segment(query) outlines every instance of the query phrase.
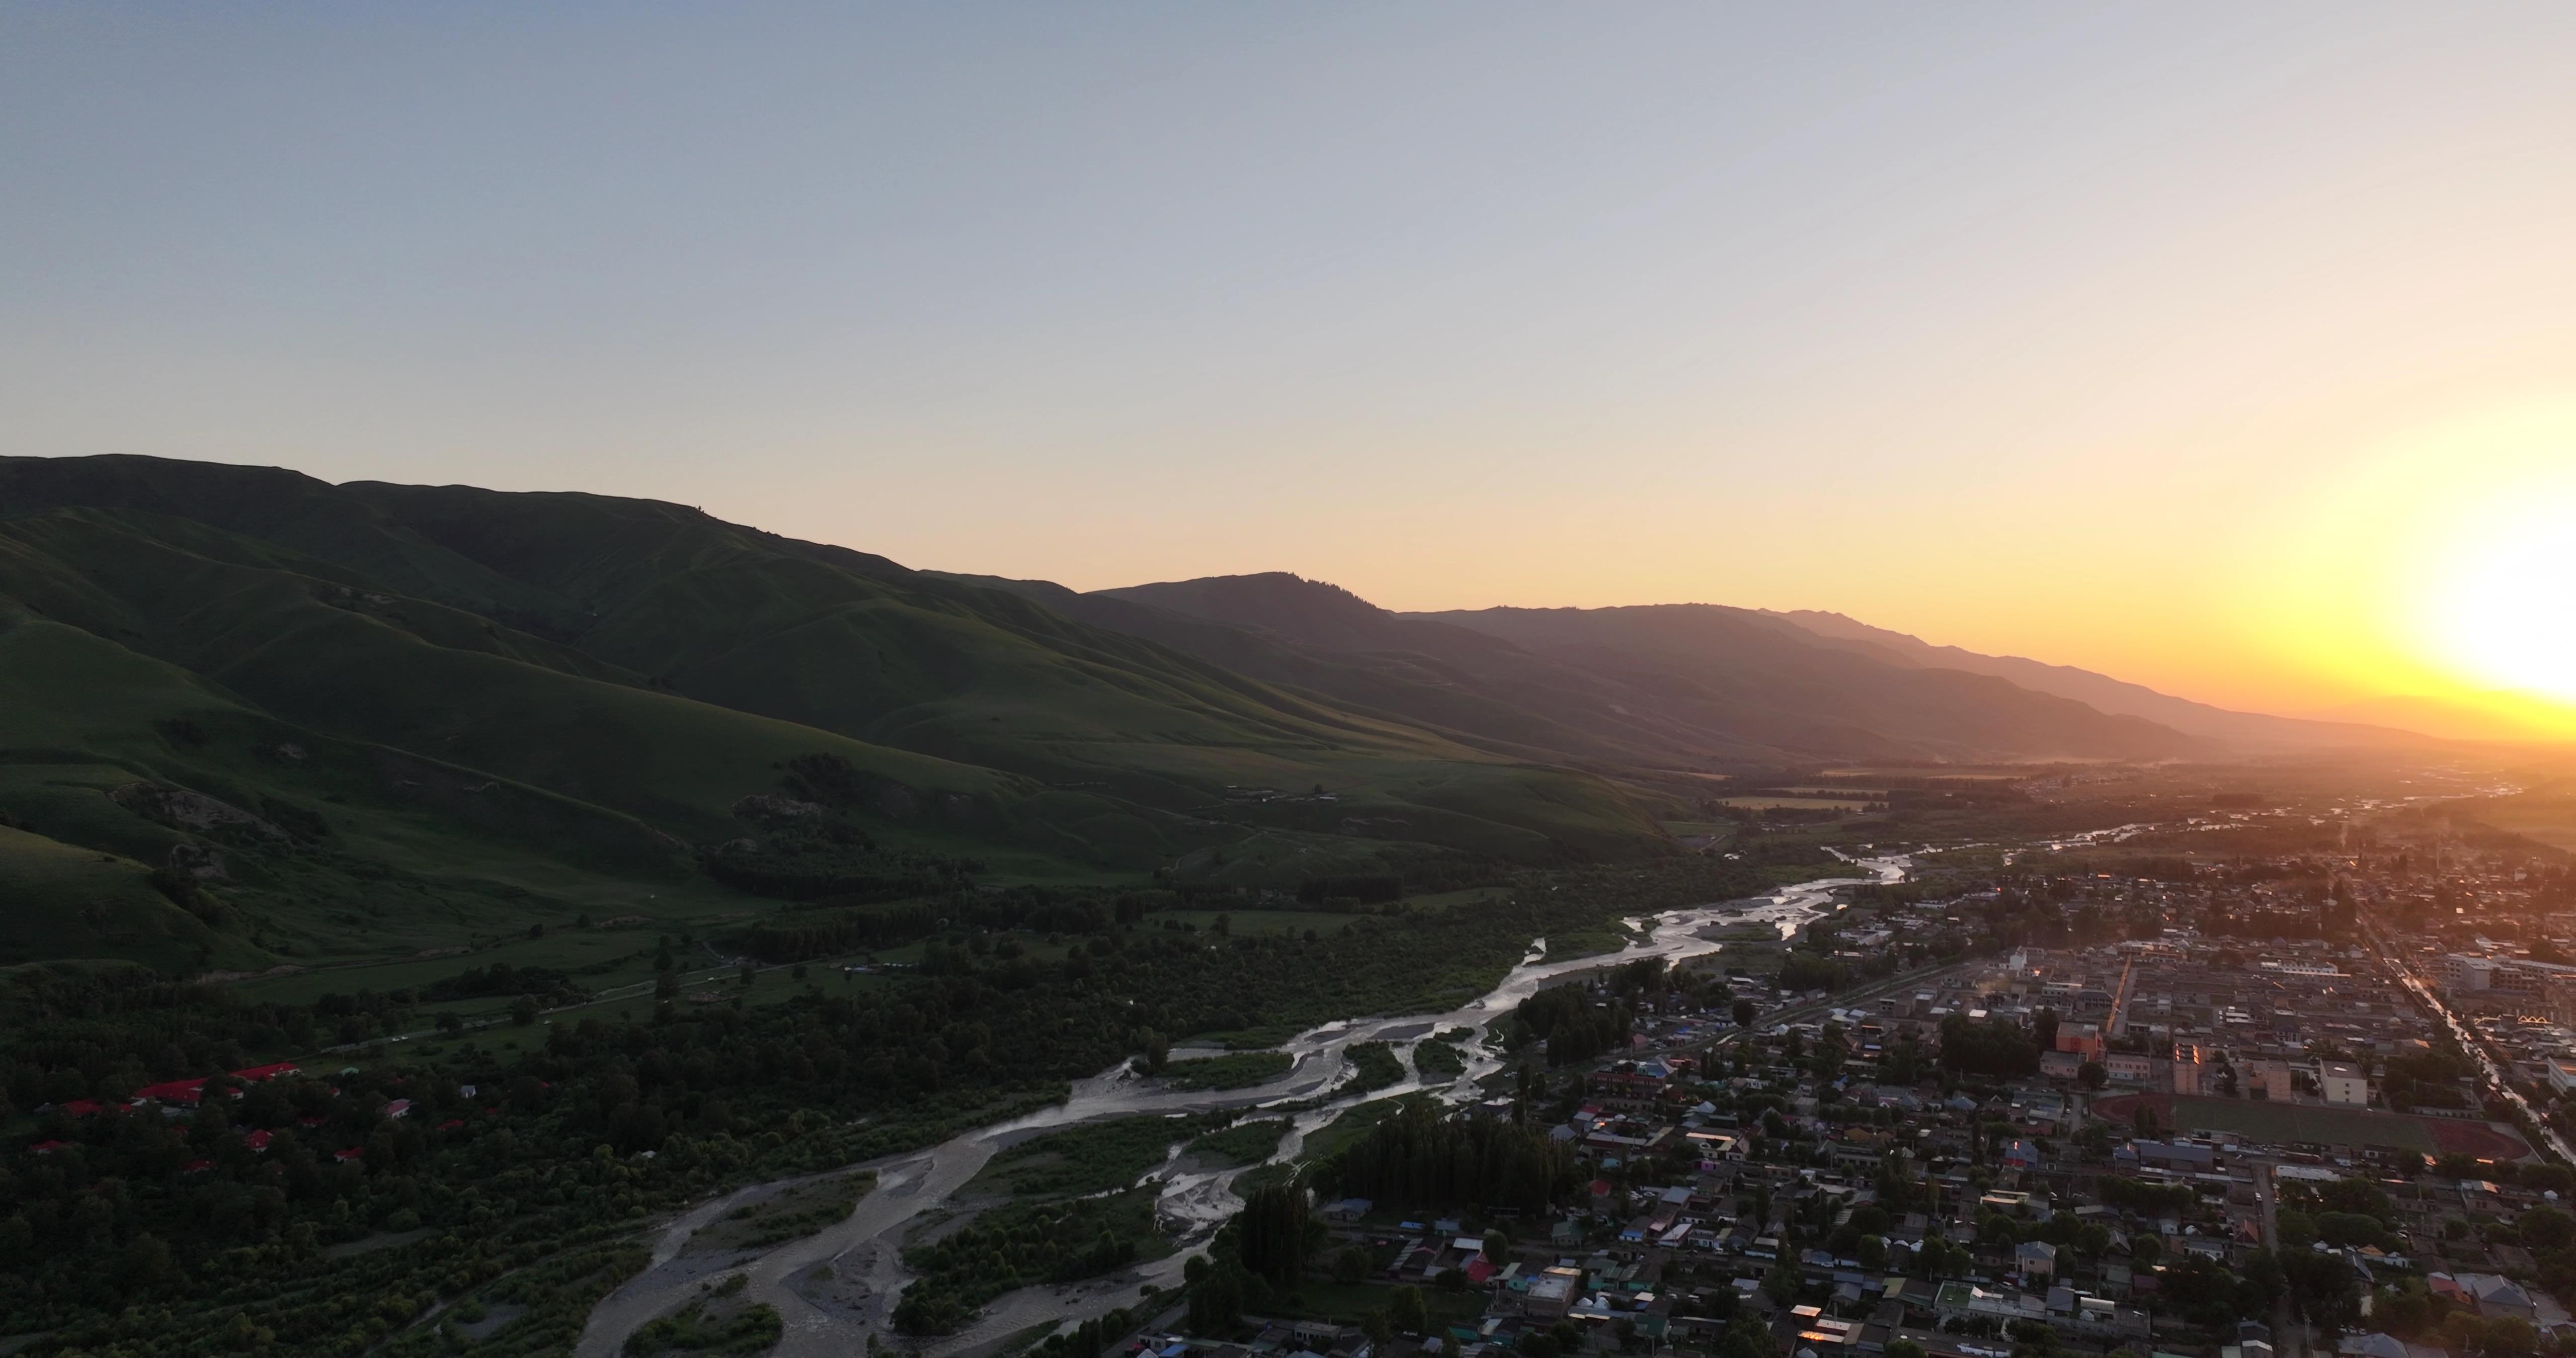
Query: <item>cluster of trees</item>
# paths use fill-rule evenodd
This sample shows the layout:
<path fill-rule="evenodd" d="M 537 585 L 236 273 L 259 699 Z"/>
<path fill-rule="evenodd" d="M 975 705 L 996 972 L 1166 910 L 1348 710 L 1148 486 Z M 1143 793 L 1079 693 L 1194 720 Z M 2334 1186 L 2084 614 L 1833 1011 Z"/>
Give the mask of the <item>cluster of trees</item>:
<path fill-rule="evenodd" d="M 1596 1000 L 1589 986 L 1578 982 L 1546 988 L 1523 1000 L 1514 1010 L 1516 1029 L 1523 1039 L 1545 1041 L 1549 1065 L 1562 1066 L 1589 1061 L 1603 1052 L 1627 1046 L 1634 1016 L 1627 1003 L 1617 1000 Z"/>
<path fill-rule="evenodd" d="M 2391 1057 L 2386 1063 L 2382 1087 L 2386 1103 L 2393 1109 L 2418 1107 L 2461 1108 L 2470 1106 L 2467 1095 L 2460 1089 L 2458 1081 L 2474 1072 L 2474 1066 L 2455 1050 L 2437 1049 Z"/>
<path fill-rule="evenodd" d="M 2120 1175 L 2104 1175 L 2097 1181 L 2097 1191 L 2104 1204 L 2151 1220 L 2167 1213 L 2183 1214 L 2191 1210 L 2198 1199 L 2189 1185 L 2155 1183 Z"/>
<path fill-rule="evenodd" d="M 893 948 L 937 933 L 940 916 L 928 905 L 908 904 L 880 908 L 790 913 L 763 918 L 746 931 L 740 943 L 743 952 L 764 962 L 779 964 L 854 952 Z"/>
<path fill-rule="evenodd" d="M 1256 1186 L 1246 1197 L 1244 1207 L 1220 1230 L 1206 1258 L 1189 1260 L 1184 1275 L 1189 1286 L 1188 1325 L 1197 1334 L 1219 1334 L 1233 1328 L 1244 1310 L 1266 1310 L 1276 1295 L 1293 1291 L 1303 1279 L 1307 1260 L 1325 1237 L 1323 1226 L 1312 1218 L 1310 1197 L 1302 1187 L 1291 1183 L 1269 1183 Z"/>
<path fill-rule="evenodd" d="M 15 969 L 0 989 L 0 1117 L 44 1104 L 86 1099 L 119 1103 L 144 1084 L 248 1066 L 269 1055 L 367 1039 L 412 1024 L 418 996 L 410 991 L 325 994 L 310 1005 L 244 1000 L 218 987 L 172 981 L 139 966 L 52 964 Z"/>
<path fill-rule="evenodd" d="M 1397 1204 L 1450 1205 L 1473 1204 L 1535 1212 L 1566 1199 L 1577 1184 L 1572 1153 L 1538 1129 L 1475 1114 L 1452 1114 L 1428 1103 L 1408 1103 L 1377 1123 L 1368 1133 L 1337 1156 L 1323 1172 L 1324 1179 L 1346 1194 Z"/>
<path fill-rule="evenodd" d="M 1939 1061 L 1944 1068 L 1968 1074 L 2015 1078 L 2035 1074 L 2039 1064 L 2039 1048 L 2030 1033 L 2009 1019 L 1973 1020 L 1955 1013 L 1944 1019 L 1940 1029 Z"/>
<path fill-rule="evenodd" d="M 1124 1309 L 1114 1308 L 1098 1316 L 1085 1320 L 1071 1330 L 1049 1336 L 1032 1351 L 1042 1358 L 1098 1358 L 1108 1347 L 1133 1331 L 1142 1321 Z"/>
<path fill-rule="evenodd" d="M 552 1003 L 575 1003 L 588 995 L 565 971 L 542 967 L 514 967 L 506 961 L 495 961 L 487 967 L 471 969 L 432 981 L 418 992 L 423 1000 L 437 1002 L 504 996 L 533 995 Z"/>
<path fill-rule="evenodd" d="M 1838 990 L 1845 984 L 1848 974 L 1847 968 L 1830 957 L 1803 950 L 1789 952 L 1784 958 L 1775 982 L 1778 989 L 1795 993 Z"/>

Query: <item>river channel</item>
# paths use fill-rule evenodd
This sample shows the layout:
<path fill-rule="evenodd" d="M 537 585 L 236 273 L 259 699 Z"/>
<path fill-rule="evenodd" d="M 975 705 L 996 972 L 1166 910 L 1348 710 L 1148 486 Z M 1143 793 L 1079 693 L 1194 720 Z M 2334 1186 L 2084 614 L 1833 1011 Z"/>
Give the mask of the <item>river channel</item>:
<path fill-rule="evenodd" d="M 1423 1090 L 1412 1048 L 1436 1029 L 1467 1027 L 1466 1073 L 1428 1091 L 1442 1100 L 1466 1101 L 1502 1063 L 1480 1045 L 1486 1029 L 1539 989 L 1570 975 L 1651 957 L 1679 960 L 1718 952 L 1712 926 L 1773 925 L 1785 939 L 1832 909 L 1835 888 L 1903 879 L 1907 857 L 1856 859 L 1863 874 L 1810 880 L 1749 901 L 1679 910 L 1626 921 L 1637 938 L 1621 952 L 1550 961 L 1543 939 L 1492 991 L 1448 1013 L 1335 1021 L 1307 1031 L 1279 1048 L 1295 1061 L 1288 1073 L 1263 1087 L 1224 1091 L 1178 1091 L 1120 1067 L 1075 1083 L 1065 1104 L 968 1132 L 932 1147 L 870 1163 L 878 1183 L 849 1217 L 821 1232 L 756 1254 L 691 1254 L 685 1249 L 693 1232 L 795 1180 L 756 1185 L 699 1206 L 664 1226 L 655 1237 L 652 1265 L 595 1307 L 576 1349 L 577 1358 L 614 1358 L 635 1328 L 697 1296 L 701 1284 L 724 1272 L 745 1273 L 743 1300 L 771 1304 L 785 1323 L 776 1358 L 864 1354 L 871 1336 L 898 1345 L 887 1317 L 908 1276 L 899 1260 L 904 1238 L 926 1214 L 951 1211 L 952 1198 L 1003 1148 L 1043 1131 L 1115 1117 L 1274 1107 L 1314 1101 L 1345 1076 L 1344 1049 L 1357 1042 L 1389 1041 L 1404 1064 L 1407 1077 L 1396 1084 L 1296 1111 L 1273 1161 L 1296 1159 L 1305 1137 L 1357 1103 Z M 1202 1168 L 1176 1153 L 1159 1171 L 1158 1213 L 1183 1246 L 1169 1257 L 1089 1283 L 1024 1288 L 1001 1297 L 958 1334 L 900 1345 L 927 1358 L 963 1358 L 1037 1324 L 1074 1322 L 1139 1301 L 1146 1285 L 1169 1288 L 1179 1283 L 1183 1264 L 1241 1204 L 1230 1185 L 1246 1167 Z"/>

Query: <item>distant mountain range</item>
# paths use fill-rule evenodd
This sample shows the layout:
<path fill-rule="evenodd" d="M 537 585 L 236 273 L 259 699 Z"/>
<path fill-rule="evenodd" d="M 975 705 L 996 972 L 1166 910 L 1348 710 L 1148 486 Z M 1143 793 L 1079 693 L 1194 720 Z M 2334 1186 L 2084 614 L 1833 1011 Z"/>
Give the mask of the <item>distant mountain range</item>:
<path fill-rule="evenodd" d="M 2414 731 L 2358 722 L 2299 719 L 2229 710 L 2173 696 L 2087 670 L 2015 657 L 1988 656 L 1951 646 L 1935 646 L 1909 635 L 1871 626 L 1836 613 L 1801 610 L 1775 614 L 1822 638 L 1851 644 L 1871 654 L 1920 667 L 1953 669 L 1999 677 L 2025 688 L 2082 702 L 2106 713 L 2139 717 L 2229 749 L 2256 751 L 2420 745 L 2429 742 Z"/>
<path fill-rule="evenodd" d="M 1591 861 L 1674 851 L 1654 770 L 1785 769 L 1836 761 L 2150 760 L 2405 739 L 2384 731 L 2222 712 L 2085 672 L 1940 648 L 1837 617 L 1698 606 L 1396 614 L 1330 585 L 1269 573 L 1077 593 L 1052 584 L 918 572 L 864 552 L 784 538 L 666 503 L 601 496 L 319 481 L 290 471 L 132 457 L 0 459 L 0 897 L 59 903 L 0 920 L 0 961 L 109 954 L 242 965 L 452 938 L 459 927 L 518 928 L 531 900 L 614 909 L 643 890 L 714 911 L 791 879 L 864 884 L 974 859 L 983 874 L 1276 884 L 1321 875 Z"/>
<path fill-rule="evenodd" d="M 993 580 L 1067 615 L 1170 645 L 1260 678 L 1321 692 L 1496 746 L 1585 760 L 1648 764 L 1684 759 L 1795 764 L 1819 760 L 1986 761 L 2200 758 L 2328 748 L 2381 748 L 2429 743 L 2407 731 L 2226 711 L 2083 670 L 1938 646 L 1830 613 L 1783 613 L 1694 604 L 1590 609 L 1496 609 L 1394 614 L 1333 585 L 1270 572 L 1077 593 L 1044 583 Z"/>

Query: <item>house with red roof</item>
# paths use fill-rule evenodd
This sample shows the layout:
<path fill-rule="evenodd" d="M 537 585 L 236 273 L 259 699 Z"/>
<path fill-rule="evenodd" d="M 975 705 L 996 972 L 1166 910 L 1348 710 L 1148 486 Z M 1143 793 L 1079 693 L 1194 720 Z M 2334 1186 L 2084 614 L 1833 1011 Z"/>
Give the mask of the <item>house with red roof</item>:
<path fill-rule="evenodd" d="M 245 1141 L 249 1149 L 255 1153 L 264 1153 L 269 1149 L 274 1137 L 272 1132 L 264 1129 L 250 1131 L 246 1136 Z"/>
<path fill-rule="evenodd" d="M 32 1153 L 38 1155 L 49 1155 L 64 1147 L 67 1143 L 57 1140 L 48 1140 L 34 1144 L 31 1148 Z"/>
<path fill-rule="evenodd" d="M 300 1068 L 292 1062 L 280 1062 L 229 1072 L 233 1077 L 251 1083 L 257 1083 L 300 1073 Z"/>
<path fill-rule="evenodd" d="M 133 1103 L 156 1102 L 168 1106 L 193 1106 L 200 1103 L 209 1077 L 198 1077 L 193 1079 L 163 1082 L 146 1086 L 136 1090 L 132 1097 Z"/>

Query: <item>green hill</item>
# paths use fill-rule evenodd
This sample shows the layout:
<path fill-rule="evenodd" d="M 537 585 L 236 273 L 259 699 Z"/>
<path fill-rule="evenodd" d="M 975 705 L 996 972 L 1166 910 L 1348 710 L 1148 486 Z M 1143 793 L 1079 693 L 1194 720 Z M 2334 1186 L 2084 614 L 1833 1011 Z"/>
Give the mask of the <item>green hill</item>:
<path fill-rule="evenodd" d="M 783 908 L 776 898 L 973 876 L 1292 886 L 1306 875 L 1400 870 L 1412 862 L 1555 864 L 1671 851 L 1645 809 L 1612 782 L 1378 709 L 1252 678 L 1150 639 L 1067 618 L 1021 592 L 913 572 L 868 554 L 781 538 L 668 504 L 603 497 L 319 482 L 290 472 L 132 458 L 0 459 L 0 813 L 0 871 L 26 886 L 0 924 L 0 962 L 115 955 L 162 965 L 247 968 L 478 948 L 548 921 L 627 916 L 704 929 Z"/>

